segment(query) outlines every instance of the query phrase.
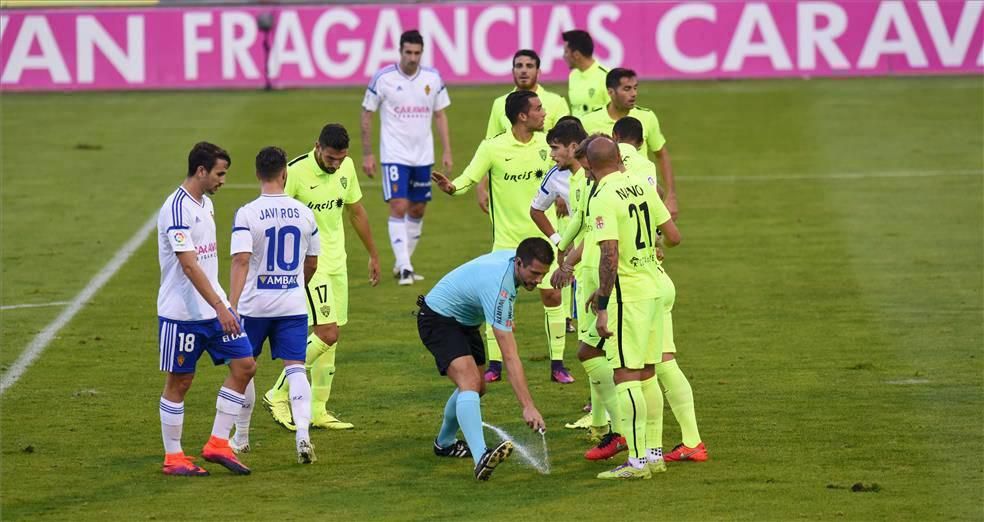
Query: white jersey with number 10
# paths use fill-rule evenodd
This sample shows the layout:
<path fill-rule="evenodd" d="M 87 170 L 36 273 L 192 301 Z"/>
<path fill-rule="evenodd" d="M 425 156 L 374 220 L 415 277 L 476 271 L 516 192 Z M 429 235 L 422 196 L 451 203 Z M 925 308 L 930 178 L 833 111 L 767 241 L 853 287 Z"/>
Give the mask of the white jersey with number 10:
<path fill-rule="evenodd" d="M 285 194 L 277 195 L 264 195 L 238 209 L 234 221 L 231 244 L 231 254 L 251 253 L 249 269 L 244 288 L 237 311 L 242 315 L 250 317 L 287 317 L 307 314 L 304 275 L 304 256 L 317 256 L 320 252 L 320 242 L 317 236 L 318 230 L 312 210 Z"/>

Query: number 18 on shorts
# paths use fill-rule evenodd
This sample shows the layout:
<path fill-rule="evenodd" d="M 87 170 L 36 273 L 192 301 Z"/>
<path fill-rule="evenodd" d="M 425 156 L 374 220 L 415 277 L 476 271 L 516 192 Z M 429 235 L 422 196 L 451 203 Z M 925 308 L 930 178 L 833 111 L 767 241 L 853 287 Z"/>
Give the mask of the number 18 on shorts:
<path fill-rule="evenodd" d="M 384 200 L 388 201 L 393 198 L 407 199 L 413 202 L 426 202 L 431 200 L 431 165 L 421 166 L 410 166 L 398 164 L 382 164 L 383 179 L 382 183 Z"/>

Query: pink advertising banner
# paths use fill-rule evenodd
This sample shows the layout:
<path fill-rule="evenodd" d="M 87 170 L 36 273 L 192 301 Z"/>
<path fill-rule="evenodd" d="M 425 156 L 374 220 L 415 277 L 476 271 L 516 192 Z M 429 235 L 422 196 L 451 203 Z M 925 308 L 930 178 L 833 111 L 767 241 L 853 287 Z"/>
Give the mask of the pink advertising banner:
<path fill-rule="evenodd" d="M 497 83 L 509 79 L 512 53 L 519 48 L 534 48 L 542 58 L 541 81 L 564 81 L 567 76 L 561 32 L 577 27 L 593 34 L 598 60 L 608 67 L 629 67 L 648 79 L 749 78 L 774 77 L 972 74 L 984 73 L 984 32 L 982 24 L 983 1 L 671 1 L 563 3 L 530 2 L 191 8 L 10 10 L 0 11 L 0 91 L 131 89 L 250 88 L 263 87 L 267 73 L 275 87 L 366 84 L 377 69 L 397 60 L 400 32 L 417 27 L 426 39 L 424 62 L 439 69 L 447 83 Z M 257 15 L 271 13 L 274 24 L 268 34 L 258 29 Z"/>

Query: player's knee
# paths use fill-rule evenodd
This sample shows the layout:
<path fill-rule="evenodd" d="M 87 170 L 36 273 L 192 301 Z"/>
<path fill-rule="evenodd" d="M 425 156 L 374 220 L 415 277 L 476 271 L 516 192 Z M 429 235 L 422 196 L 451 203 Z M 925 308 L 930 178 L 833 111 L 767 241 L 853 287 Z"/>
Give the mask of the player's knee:
<path fill-rule="evenodd" d="M 544 306 L 556 307 L 562 305 L 562 294 L 559 290 L 554 289 L 550 290 L 541 290 L 541 300 Z"/>
<path fill-rule="evenodd" d="M 604 357 L 604 352 L 595 347 L 590 347 L 592 346 L 586 344 L 582 344 L 579 348 L 577 352 L 578 361 L 585 362 L 593 358 L 600 357 Z"/>
<path fill-rule="evenodd" d="M 166 382 L 163 396 L 167 399 L 177 402 L 181 402 L 192 385 L 194 374 L 170 374 Z"/>
<path fill-rule="evenodd" d="M 338 340 L 339 333 L 337 327 L 327 327 L 323 328 L 316 328 L 315 333 L 322 342 L 329 346 L 334 345 Z"/>
<path fill-rule="evenodd" d="M 407 214 L 414 219 L 421 219 L 424 217 L 426 206 L 426 202 L 420 202 L 411 204 L 407 210 Z"/>
<path fill-rule="evenodd" d="M 408 208 L 408 200 L 401 198 L 394 198 L 389 200 L 390 216 L 402 219 L 407 214 Z"/>
<path fill-rule="evenodd" d="M 255 359 L 251 357 L 234 360 L 234 362 L 229 365 L 235 379 L 248 383 L 255 375 L 257 367 Z"/>

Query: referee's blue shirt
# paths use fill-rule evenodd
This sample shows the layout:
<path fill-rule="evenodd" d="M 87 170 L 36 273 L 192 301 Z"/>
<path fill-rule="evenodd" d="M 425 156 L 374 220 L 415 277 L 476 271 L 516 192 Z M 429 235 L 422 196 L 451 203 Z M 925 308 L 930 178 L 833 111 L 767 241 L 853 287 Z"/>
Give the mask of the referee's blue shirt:
<path fill-rule="evenodd" d="M 513 324 L 514 302 L 517 294 L 514 271 L 515 250 L 500 250 L 479 257 L 460 266 L 443 277 L 425 297 L 426 304 L 434 311 L 444 316 L 453 318 L 463 325 L 476 326 L 486 322 L 501 331 L 512 331 Z"/>

